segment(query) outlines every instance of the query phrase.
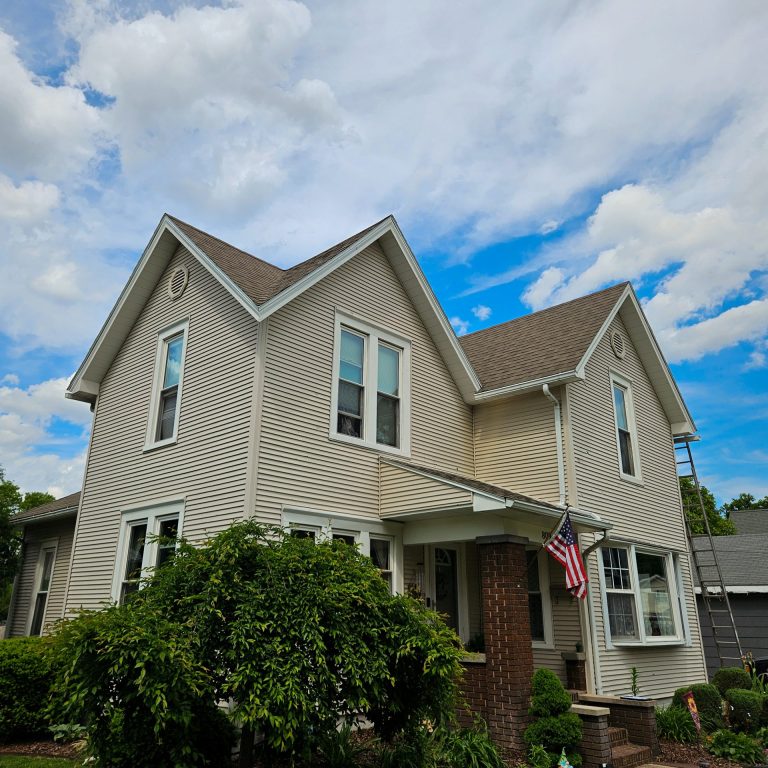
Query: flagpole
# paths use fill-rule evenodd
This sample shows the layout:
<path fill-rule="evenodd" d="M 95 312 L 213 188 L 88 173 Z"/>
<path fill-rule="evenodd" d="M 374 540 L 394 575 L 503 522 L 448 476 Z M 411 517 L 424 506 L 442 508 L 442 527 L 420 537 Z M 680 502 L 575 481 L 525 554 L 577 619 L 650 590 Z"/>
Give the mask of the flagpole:
<path fill-rule="evenodd" d="M 570 505 L 566 503 L 565 510 L 553 528 L 549 532 L 543 542 L 536 551 L 536 559 L 529 564 L 527 562 L 524 574 L 526 577 L 532 563 L 537 561 L 539 553 L 543 550 L 546 545 L 553 537 L 554 533 L 558 530 L 569 511 Z"/>

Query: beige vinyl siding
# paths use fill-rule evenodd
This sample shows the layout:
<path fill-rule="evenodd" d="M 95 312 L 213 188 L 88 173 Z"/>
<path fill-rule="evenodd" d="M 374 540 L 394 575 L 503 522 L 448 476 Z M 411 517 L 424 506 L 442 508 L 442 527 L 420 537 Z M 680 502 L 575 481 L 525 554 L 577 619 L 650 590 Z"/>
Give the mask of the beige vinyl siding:
<path fill-rule="evenodd" d="M 381 505 L 380 509 L 382 517 L 398 513 L 426 510 L 472 508 L 472 493 L 388 464 L 381 463 Z"/>
<path fill-rule="evenodd" d="M 79 520 L 67 610 L 83 606 L 93 608 L 110 597 L 122 508 L 169 499 L 185 498 L 183 535 L 196 542 L 218 531 L 245 514 L 246 473 L 258 324 L 186 249 L 178 249 L 101 384 Z M 188 324 L 177 443 L 144 452 L 159 331 L 187 318 Z M 167 280 L 175 268 L 182 265 L 189 269 L 189 283 L 182 297 L 172 302 L 167 293 Z"/>
<path fill-rule="evenodd" d="M 565 585 L 565 569 L 551 558 L 548 562 L 549 580 L 549 591 L 552 617 L 553 639 L 553 648 L 543 648 L 534 646 L 533 651 L 534 669 L 547 668 L 555 672 L 564 684 L 567 682 L 565 663 L 562 658 L 562 652 L 575 652 L 577 642 L 582 642 L 578 602 L 567 591 Z M 550 555 L 540 554 L 539 557 Z"/>
<path fill-rule="evenodd" d="M 681 646 L 622 648 L 606 649 L 598 568 L 599 552 L 589 556 L 589 569 L 604 694 L 625 694 L 629 688 L 629 671 L 633 665 L 639 669 L 641 693 L 666 698 L 677 686 L 706 678 L 699 638 L 699 628 L 691 581 L 686 539 L 678 488 L 670 425 L 621 320 L 617 318 L 603 338 L 587 366 L 586 381 L 568 385 L 575 468 L 580 508 L 598 513 L 614 524 L 610 539 L 641 543 L 679 552 L 692 645 Z M 611 370 L 631 381 L 641 462 L 642 485 L 620 478 L 610 378 Z M 624 334 L 627 352 L 621 361 L 612 352 L 608 338 L 614 329 Z M 582 536 L 582 547 L 593 541 L 593 536 Z"/>
<path fill-rule="evenodd" d="M 477 478 L 544 501 L 555 503 L 559 502 L 559 484 L 557 460 L 557 442 L 555 432 L 554 405 L 540 392 L 496 403 L 479 405 L 475 409 L 475 456 L 477 471 Z"/>
<path fill-rule="evenodd" d="M 12 624 L 8 632 L 8 636 L 18 636 L 27 634 L 35 597 L 33 593 L 41 542 L 55 539 L 57 546 L 53 571 L 43 623 L 43 627 L 54 622 L 63 616 L 64 601 L 74 533 L 75 517 L 73 516 L 62 520 L 28 525 L 25 531 L 24 556 L 17 586 L 12 618 Z"/>
<path fill-rule="evenodd" d="M 469 474 L 473 474 L 471 410 L 463 401 L 439 353 L 381 249 L 375 244 L 269 317 L 257 479 L 256 515 L 260 520 L 279 523 L 282 506 L 346 513 L 362 517 L 379 515 L 379 451 L 330 439 L 335 309 L 411 340 L 411 459 L 417 463 Z"/>

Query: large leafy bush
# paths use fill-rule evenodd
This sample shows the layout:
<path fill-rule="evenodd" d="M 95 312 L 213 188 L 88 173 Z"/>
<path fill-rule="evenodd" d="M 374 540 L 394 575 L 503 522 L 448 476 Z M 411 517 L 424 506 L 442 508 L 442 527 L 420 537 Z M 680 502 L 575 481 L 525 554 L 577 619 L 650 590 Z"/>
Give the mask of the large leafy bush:
<path fill-rule="evenodd" d="M 450 721 L 455 710 L 461 648 L 457 637 L 436 615 L 411 598 L 390 595 L 374 564 L 344 543 L 316 543 L 247 521 L 234 525 L 200 548 L 181 543 L 175 557 L 126 605 L 83 615 L 62 629 L 57 642 L 64 672 L 57 683 L 67 703 L 67 719 L 83 721 L 90 731 L 94 757 L 103 766 L 193 766 L 216 760 L 227 735 L 213 702 L 232 700 L 234 717 L 245 726 L 245 734 L 261 731 L 269 752 L 305 756 L 336 727 L 338 718 L 365 712 L 387 739 L 416 728 L 425 719 L 437 725 Z M 205 729 L 219 734 L 211 745 L 196 740 Z"/>
<path fill-rule="evenodd" d="M 740 667 L 723 667 L 716 672 L 711 681 L 718 689 L 722 696 L 725 697 L 728 690 L 739 688 L 747 690 L 752 690 L 752 678 L 746 670 Z"/>
<path fill-rule="evenodd" d="M 47 733 L 49 723 L 45 713 L 45 706 L 50 694 L 51 666 L 44 641 L 39 638 L 13 638 L 0 641 L 0 743 L 18 739 L 29 738 Z"/>

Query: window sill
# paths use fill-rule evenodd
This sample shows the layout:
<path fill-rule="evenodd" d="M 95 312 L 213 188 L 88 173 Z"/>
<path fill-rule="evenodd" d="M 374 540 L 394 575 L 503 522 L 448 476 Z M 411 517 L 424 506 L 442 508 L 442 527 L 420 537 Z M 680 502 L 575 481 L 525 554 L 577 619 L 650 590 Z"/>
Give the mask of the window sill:
<path fill-rule="evenodd" d="M 624 473 L 620 473 L 620 479 L 623 481 L 642 487 L 644 487 L 644 483 L 642 477 L 638 476 L 630 475 Z"/>
<path fill-rule="evenodd" d="M 146 443 L 143 449 L 143 453 L 147 453 L 165 447 L 169 445 L 173 445 L 177 443 L 177 438 L 175 435 L 174 437 L 152 443 Z"/>
<path fill-rule="evenodd" d="M 668 639 L 652 640 L 640 641 L 642 640 L 628 641 L 622 641 L 614 640 L 610 642 L 610 646 L 617 648 L 650 648 L 676 646 L 683 646 L 686 644 L 684 638 L 670 638 Z"/>
<path fill-rule="evenodd" d="M 332 432 L 329 435 L 329 440 L 366 449 L 380 453 L 385 453 L 410 458 L 410 452 L 409 448 L 401 447 L 397 448 L 378 443 L 374 444 L 365 441 L 361 439 Z"/>
<path fill-rule="evenodd" d="M 532 640 L 532 648 L 535 650 L 555 650 L 554 643 L 549 641 L 542 641 Z"/>

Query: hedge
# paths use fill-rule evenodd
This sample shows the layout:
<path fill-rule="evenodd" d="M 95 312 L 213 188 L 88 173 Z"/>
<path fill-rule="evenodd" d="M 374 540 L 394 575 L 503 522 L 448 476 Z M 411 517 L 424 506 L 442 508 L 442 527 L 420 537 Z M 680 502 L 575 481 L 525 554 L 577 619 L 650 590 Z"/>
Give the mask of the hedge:
<path fill-rule="evenodd" d="M 728 690 L 735 689 L 752 690 L 752 680 L 750 675 L 742 667 L 723 667 L 716 672 L 711 681 L 718 689 L 724 698 Z"/>
<path fill-rule="evenodd" d="M 759 727 L 762 718 L 763 702 L 763 695 L 757 692 L 736 688 L 726 691 L 726 699 L 729 704 L 729 719 L 732 726 L 747 732 L 755 730 Z"/>
<path fill-rule="evenodd" d="M 715 685 L 708 683 L 699 683 L 679 688 L 675 691 L 672 706 L 687 708 L 683 696 L 686 692 L 692 691 L 703 726 L 708 732 L 724 727 L 724 722 L 722 712 L 722 699 L 719 691 Z"/>

